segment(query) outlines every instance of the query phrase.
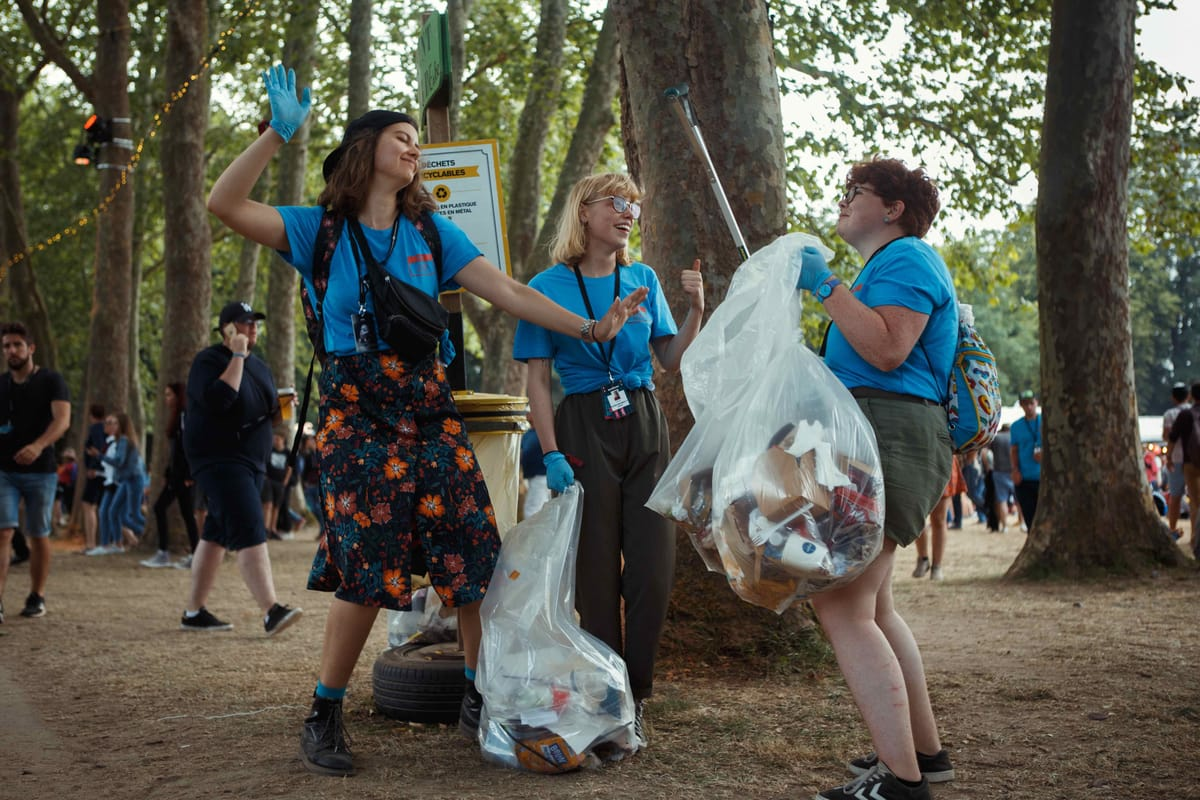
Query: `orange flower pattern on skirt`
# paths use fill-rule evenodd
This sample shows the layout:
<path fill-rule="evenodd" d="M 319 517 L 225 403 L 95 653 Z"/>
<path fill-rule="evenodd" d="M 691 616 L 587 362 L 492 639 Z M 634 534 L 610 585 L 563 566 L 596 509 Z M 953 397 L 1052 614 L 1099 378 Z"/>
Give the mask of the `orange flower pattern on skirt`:
<path fill-rule="evenodd" d="M 390 354 L 367 353 L 344 356 L 329 355 L 321 376 L 321 417 L 317 438 L 321 461 L 321 490 L 326 499 L 327 524 L 307 582 L 310 589 L 334 592 L 339 599 L 366 606 L 405 610 L 411 607 L 412 574 L 427 573 L 446 606 L 466 605 L 484 597 L 498 555 L 500 542 L 490 497 L 440 362 L 433 356 L 411 365 Z"/>

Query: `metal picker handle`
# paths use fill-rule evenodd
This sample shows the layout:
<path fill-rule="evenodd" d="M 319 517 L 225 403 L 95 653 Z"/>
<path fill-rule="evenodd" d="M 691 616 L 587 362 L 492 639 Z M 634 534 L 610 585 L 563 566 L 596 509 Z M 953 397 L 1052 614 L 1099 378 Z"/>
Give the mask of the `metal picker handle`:
<path fill-rule="evenodd" d="M 684 83 L 666 89 L 663 94 L 667 99 L 676 101 L 675 109 L 688 135 L 693 149 L 705 167 L 714 194 L 723 217 L 742 261 L 748 260 L 749 251 L 716 173 L 688 99 L 688 85 Z"/>

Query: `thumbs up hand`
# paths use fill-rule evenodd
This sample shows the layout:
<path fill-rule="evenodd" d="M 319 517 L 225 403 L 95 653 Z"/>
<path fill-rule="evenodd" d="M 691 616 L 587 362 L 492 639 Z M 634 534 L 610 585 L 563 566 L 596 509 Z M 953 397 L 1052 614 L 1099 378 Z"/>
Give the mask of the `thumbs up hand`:
<path fill-rule="evenodd" d="M 700 259 L 695 259 L 691 268 L 681 271 L 680 285 L 685 295 L 690 299 L 691 309 L 697 312 L 704 312 L 704 290 L 702 274 L 700 270 L 701 264 Z"/>

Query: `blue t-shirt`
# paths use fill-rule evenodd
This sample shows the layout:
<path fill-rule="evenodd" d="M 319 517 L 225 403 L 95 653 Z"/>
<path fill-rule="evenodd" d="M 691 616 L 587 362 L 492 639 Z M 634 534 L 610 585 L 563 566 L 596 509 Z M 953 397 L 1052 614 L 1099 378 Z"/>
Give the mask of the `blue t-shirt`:
<path fill-rule="evenodd" d="M 435 212 L 432 216 L 440 236 L 442 251 L 442 284 L 438 288 L 436 268 L 428 245 L 411 221 L 401 216 L 395 248 L 384 266 L 390 274 L 434 296 L 440 291 L 459 289 L 453 278 L 460 269 L 482 254 L 456 224 Z M 356 352 L 351 316 L 359 309 L 359 274 L 366 274 L 366 265 L 357 263 L 351 243 L 352 235 L 344 224 L 330 264 L 330 276 L 322 307 L 323 327 L 326 352 L 337 355 L 348 355 Z M 279 254 L 300 273 L 312 297 L 317 297 L 312 283 L 313 253 L 323 210 L 320 206 L 306 207 L 279 207 L 289 242 L 289 251 Z M 391 241 L 391 228 L 379 230 L 362 225 L 366 240 L 377 260 L 388 252 Z M 366 308 L 374 314 L 372 298 L 369 291 L 366 296 Z M 386 347 L 378 335 L 377 340 Z"/>
<path fill-rule="evenodd" d="M 612 380 L 619 380 L 626 388 L 653 387 L 650 342 L 656 338 L 676 335 L 677 329 L 655 272 L 647 265 L 637 262 L 619 268 L 619 293 L 622 298 L 644 285 L 650 293 L 611 343 L 582 342 L 574 337 L 550 331 L 527 321 L 519 321 L 514 338 L 513 358 L 522 361 L 538 358 L 552 358 L 566 395 L 598 391 Z M 561 306 L 586 318 L 591 317 L 581 295 L 574 270 L 560 263 L 534 276 L 528 285 Z M 602 316 L 613 303 L 614 278 L 610 275 L 596 278 L 582 277 L 594 315 Z M 611 351 L 611 360 L 606 366 L 605 355 Z"/>
<path fill-rule="evenodd" d="M 1022 480 L 1040 480 L 1041 463 L 1034 459 L 1033 451 L 1035 447 L 1041 447 L 1040 429 L 1041 417 L 1040 414 L 1031 422 L 1023 417 L 1014 422 L 1010 427 L 1010 437 L 1011 445 L 1016 447 L 1018 456 L 1018 467 L 1021 474 Z"/>
<path fill-rule="evenodd" d="M 945 401 L 956 343 L 958 323 L 957 301 L 953 283 L 945 263 L 933 248 L 918 238 L 909 236 L 891 242 L 869 260 L 849 290 L 868 307 L 901 306 L 930 316 L 924 330 L 903 364 L 888 373 L 867 362 L 855 351 L 835 323 L 830 327 L 825 350 L 825 362 L 847 388 L 870 387 L 900 394 L 912 395 L 941 403 Z"/>

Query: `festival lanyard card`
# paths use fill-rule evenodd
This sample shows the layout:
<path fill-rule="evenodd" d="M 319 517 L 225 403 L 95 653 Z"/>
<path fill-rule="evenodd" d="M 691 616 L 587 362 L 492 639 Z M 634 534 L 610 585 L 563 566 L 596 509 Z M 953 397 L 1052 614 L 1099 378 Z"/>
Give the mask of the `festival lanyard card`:
<path fill-rule="evenodd" d="M 595 342 L 608 372 L 609 382 L 601 388 L 604 407 L 604 419 L 609 420 L 620 419 L 633 414 L 633 408 L 625 388 L 620 381 L 613 378 L 611 370 L 611 361 L 615 351 L 615 341 L 612 341 L 607 351 L 601 342 Z M 584 303 L 590 318 L 595 320 L 595 314 L 589 300 L 580 270 L 576 264 L 574 271 Z M 614 271 L 614 299 L 619 298 L 619 264 Z"/>

